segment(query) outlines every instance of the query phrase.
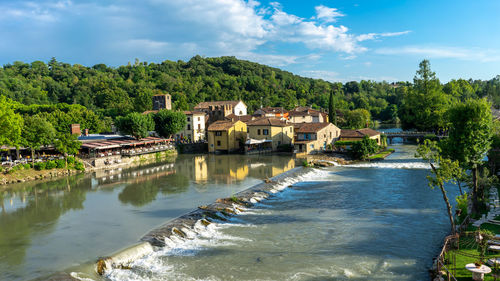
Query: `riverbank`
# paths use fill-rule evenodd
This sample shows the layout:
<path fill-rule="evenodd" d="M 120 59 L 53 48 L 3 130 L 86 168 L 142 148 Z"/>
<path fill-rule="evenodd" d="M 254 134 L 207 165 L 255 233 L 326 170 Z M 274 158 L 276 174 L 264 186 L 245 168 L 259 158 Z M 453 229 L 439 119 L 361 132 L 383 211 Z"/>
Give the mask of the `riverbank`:
<path fill-rule="evenodd" d="M 56 168 L 48 170 L 39 170 L 32 168 L 22 168 L 10 173 L 0 173 L 0 189 L 5 188 L 12 184 L 20 183 L 38 180 L 46 180 L 69 176 L 81 173 L 87 173 L 104 171 L 127 168 L 131 168 L 156 161 L 163 161 L 176 156 L 178 152 L 175 150 L 169 150 L 165 151 L 128 157 L 120 157 L 118 158 L 114 157 L 102 158 L 95 161 L 104 162 L 96 167 L 90 164 L 85 159 L 75 158 L 85 164 L 85 170 L 80 170 L 61 168 Z M 104 164 L 106 160 L 110 164 Z M 120 161 L 115 161 L 116 159 L 120 159 Z"/>

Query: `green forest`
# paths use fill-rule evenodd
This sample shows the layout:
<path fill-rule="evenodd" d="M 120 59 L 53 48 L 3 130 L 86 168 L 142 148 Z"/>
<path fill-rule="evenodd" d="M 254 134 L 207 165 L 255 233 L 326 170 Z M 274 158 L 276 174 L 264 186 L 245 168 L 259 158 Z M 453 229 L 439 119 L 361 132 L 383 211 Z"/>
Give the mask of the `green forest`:
<path fill-rule="evenodd" d="M 339 126 L 355 128 L 367 123 L 361 119 L 366 117 L 388 123 L 401 122 L 406 129 L 433 130 L 447 126 L 442 115 L 450 104 L 468 99 L 487 98 L 496 108 L 500 108 L 500 75 L 487 81 L 458 79 L 442 84 L 430 68 L 430 62 L 423 60 L 412 82 L 383 82 L 367 81 L 340 83 L 331 83 L 320 79 L 304 78 L 279 69 L 230 57 L 205 58 L 196 56 L 188 61 L 165 61 L 159 64 L 136 61 L 124 66 L 110 67 L 100 63 L 91 67 L 60 62 L 53 58 L 48 63 L 37 61 L 31 63 L 17 62 L 0 67 L 0 94 L 15 112 L 23 116 L 39 115 L 53 124 L 58 132 L 64 130 L 72 123 L 80 123 L 92 132 L 107 132 L 111 125 L 120 116 L 152 109 L 152 95 L 162 93 L 171 93 L 174 102 L 173 107 L 177 110 L 188 110 L 201 101 L 242 99 L 247 105 L 250 113 L 262 106 L 281 106 L 288 109 L 298 106 L 311 106 L 315 108 L 334 108 L 344 117 L 339 119 Z M 331 99 L 334 106 L 328 107 Z"/>

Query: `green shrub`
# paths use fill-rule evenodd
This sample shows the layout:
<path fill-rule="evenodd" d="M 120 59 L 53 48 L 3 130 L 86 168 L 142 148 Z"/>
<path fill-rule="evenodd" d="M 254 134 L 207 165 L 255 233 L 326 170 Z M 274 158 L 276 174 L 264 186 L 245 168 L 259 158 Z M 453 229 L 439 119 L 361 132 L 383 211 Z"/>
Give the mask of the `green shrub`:
<path fill-rule="evenodd" d="M 35 169 L 38 170 L 45 170 L 46 168 L 46 162 L 37 162 L 39 163 L 35 163 Z"/>
<path fill-rule="evenodd" d="M 74 167 L 75 169 L 81 171 L 85 170 L 84 165 L 82 162 L 75 162 Z"/>
<path fill-rule="evenodd" d="M 302 162 L 302 166 L 306 167 L 310 167 L 310 165 L 307 160 L 305 160 Z"/>
<path fill-rule="evenodd" d="M 57 168 L 61 169 L 66 167 L 66 165 L 65 160 L 61 159 L 59 159 L 55 161 L 57 166 Z"/>
<path fill-rule="evenodd" d="M 1 174 L 4 170 L 4 169 L 1 165 L 0 167 L 0 172 Z"/>
<path fill-rule="evenodd" d="M 23 168 L 27 170 L 31 168 L 31 164 L 27 163 L 28 164 L 24 164 L 23 167 Z"/>
<path fill-rule="evenodd" d="M 460 216 L 457 219 L 457 224 L 458 224 L 462 223 L 465 218 L 466 218 L 467 214 L 468 201 L 468 197 L 467 193 L 462 194 L 464 195 L 460 195 L 456 197 L 456 201 L 457 203 L 456 208 L 460 210 L 461 210 Z"/>
<path fill-rule="evenodd" d="M 351 155 L 354 159 L 365 159 L 371 154 L 376 153 L 379 149 L 380 148 L 377 143 L 377 140 L 371 139 L 367 136 L 364 136 L 362 140 L 360 141 L 355 142 L 351 147 L 349 151 Z"/>
<path fill-rule="evenodd" d="M 333 145 L 330 143 L 328 144 L 327 145 L 327 150 L 332 150 L 333 149 Z"/>
<path fill-rule="evenodd" d="M 75 163 L 76 161 L 75 157 L 73 156 L 68 156 L 67 159 L 68 164 L 70 164 L 70 165 Z"/>
<path fill-rule="evenodd" d="M 354 144 L 355 143 L 360 142 L 358 141 L 337 141 L 333 144 L 337 147 L 344 146 L 349 146 Z"/>
<path fill-rule="evenodd" d="M 55 161 L 53 160 L 49 160 L 51 161 L 47 161 L 46 164 L 46 169 L 53 169 L 57 167 L 57 165 Z"/>

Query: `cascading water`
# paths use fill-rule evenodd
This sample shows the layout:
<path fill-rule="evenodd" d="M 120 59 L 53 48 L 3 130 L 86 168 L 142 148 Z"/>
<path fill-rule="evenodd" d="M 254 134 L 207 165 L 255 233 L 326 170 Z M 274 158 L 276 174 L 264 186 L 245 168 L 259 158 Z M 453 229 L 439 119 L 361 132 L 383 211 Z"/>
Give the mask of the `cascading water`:
<path fill-rule="evenodd" d="M 437 191 L 429 189 L 425 180 L 428 170 L 421 161 L 412 159 L 413 148 L 406 146 L 399 146 L 400 153 L 390 157 L 387 164 L 330 167 L 326 169 L 310 169 L 307 173 L 281 179 L 271 185 L 266 193 L 256 190 L 249 199 L 256 204 L 249 208 L 233 205 L 235 216 L 223 217 L 225 213 L 218 213 L 224 220 L 211 219 L 211 223 L 205 223 L 200 219 L 191 227 L 182 227 L 163 241 L 165 245 L 129 264 L 126 269 L 113 268 L 106 271 L 104 277 L 109 280 L 336 280 L 352 279 L 373 280 L 424 280 L 428 278 L 427 270 L 448 228 L 445 214 L 446 210 Z M 454 196 L 457 190 L 449 190 L 450 196 Z"/>

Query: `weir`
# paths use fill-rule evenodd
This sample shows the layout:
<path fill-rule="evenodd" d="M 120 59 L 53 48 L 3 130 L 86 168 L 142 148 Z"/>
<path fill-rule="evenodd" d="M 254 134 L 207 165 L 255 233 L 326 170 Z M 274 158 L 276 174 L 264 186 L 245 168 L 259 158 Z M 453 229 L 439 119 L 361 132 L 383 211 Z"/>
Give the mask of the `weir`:
<path fill-rule="evenodd" d="M 163 247 L 167 246 L 167 242 L 177 241 L 179 239 L 192 239 L 197 235 L 196 230 L 197 229 L 209 226 L 213 221 L 225 221 L 232 216 L 242 212 L 246 209 L 276 193 L 284 189 L 291 184 L 297 182 L 301 175 L 304 175 L 308 171 L 301 167 L 298 167 L 271 178 L 259 184 L 237 193 L 230 198 L 224 198 L 218 199 L 212 204 L 198 207 L 198 209 L 183 215 L 149 232 L 140 239 L 142 242 L 108 257 L 98 259 L 96 266 L 96 272 L 100 275 L 104 275 L 107 270 L 116 269 L 125 269 L 129 268 L 132 262 L 154 251 L 156 247 Z M 288 178 L 296 180 L 286 181 Z"/>

